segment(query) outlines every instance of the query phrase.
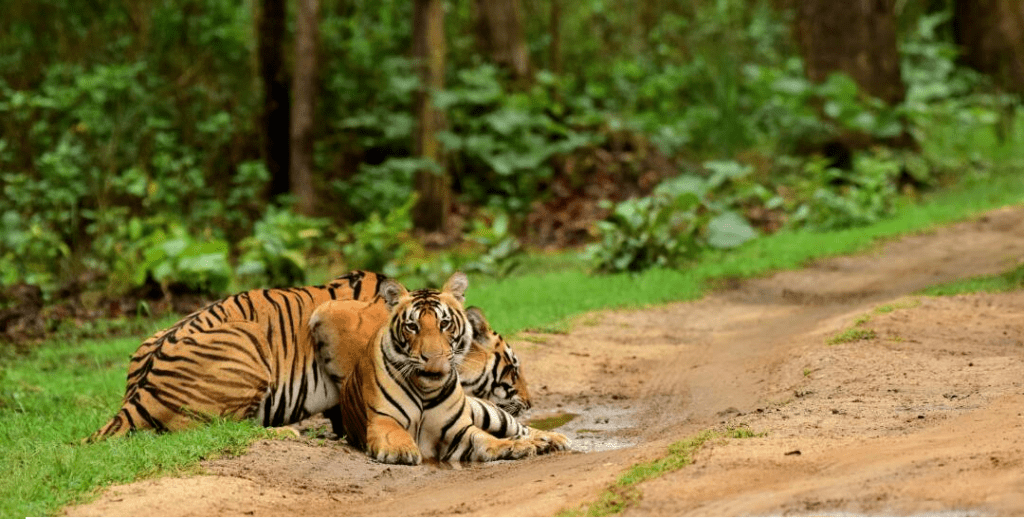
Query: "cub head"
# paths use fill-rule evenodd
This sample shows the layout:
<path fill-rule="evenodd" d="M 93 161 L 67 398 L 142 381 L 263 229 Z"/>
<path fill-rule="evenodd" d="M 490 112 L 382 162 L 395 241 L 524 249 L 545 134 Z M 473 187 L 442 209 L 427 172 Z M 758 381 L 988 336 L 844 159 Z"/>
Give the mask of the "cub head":
<path fill-rule="evenodd" d="M 473 330 L 473 341 L 471 349 L 459 369 L 462 384 L 469 387 L 468 392 L 477 397 L 491 401 L 514 416 L 518 416 L 532 406 L 526 380 L 523 376 L 519 361 L 511 347 L 500 334 L 492 330 L 480 309 L 475 307 L 469 307 L 465 312 Z"/>
<path fill-rule="evenodd" d="M 389 311 L 388 332 L 391 347 L 386 352 L 386 361 L 399 370 L 401 375 L 425 392 L 431 392 L 445 386 L 456 377 L 456 369 L 470 349 L 473 333 L 462 306 L 468 281 L 464 274 L 455 272 L 440 291 L 432 289 L 422 289 L 410 292 L 394 280 L 385 280 L 379 290 Z"/>

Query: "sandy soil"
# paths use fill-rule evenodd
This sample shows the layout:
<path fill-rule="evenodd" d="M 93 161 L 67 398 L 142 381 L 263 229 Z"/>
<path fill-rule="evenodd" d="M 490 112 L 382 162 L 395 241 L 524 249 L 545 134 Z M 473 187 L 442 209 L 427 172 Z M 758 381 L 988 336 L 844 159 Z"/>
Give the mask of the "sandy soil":
<path fill-rule="evenodd" d="M 629 465 L 662 456 L 668 443 L 711 429 L 744 426 L 766 436 L 712 441 L 696 453 L 694 465 L 640 485 L 642 497 L 625 515 L 780 515 L 837 514 L 1024 515 L 1024 292 L 932 298 L 912 295 L 915 291 L 944 281 L 1005 271 L 1024 259 L 1024 207 L 993 212 L 965 223 L 887 243 L 866 254 L 820 261 L 802 270 L 739 283 L 702 300 L 635 311 L 610 311 L 585 315 L 567 335 L 524 334 L 515 341 L 535 398 L 533 418 L 568 413 L 579 415 L 559 429 L 574 439 L 575 451 L 525 460 L 455 467 L 432 464 L 410 467 L 380 465 L 337 441 L 310 438 L 258 442 L 245 456 L 203 462 L 205 476 L 148 480 L 108 489 L 94 502 L 64 510 L 68 515 L 197 516 L 360 515 L 548 515 L 592 500 Z M 858 328 L 875 331 L 874 339 L 829 345 L 830 338 L 862 321 Z M 314 432 L 324 423 L 313 420 L 303 426 Z"/>

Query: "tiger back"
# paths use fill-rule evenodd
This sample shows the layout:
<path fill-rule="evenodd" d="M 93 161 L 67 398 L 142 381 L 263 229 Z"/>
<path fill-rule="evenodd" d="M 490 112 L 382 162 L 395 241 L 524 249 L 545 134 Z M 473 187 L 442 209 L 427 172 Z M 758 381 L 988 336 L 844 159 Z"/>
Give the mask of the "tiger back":
<path fill-rule="evenodd" d="M 158 332 L 142 343 L 130 360 L 125 393 L 121 407 L 112 419 L 88 438 L 90 442 L 140 429 L 152 429 L 159 432 L 178 430 L 213 416 L 222 416 L 240 419 L 256 417 L 264 426 L 277 426 L 295 422 L 326 409 L 337 402 L 337 387 L 326 378 L 316 360 L 307 322 L 315 308 L 331 299 L 374 301 L 386 276 L 355 270 L 324 285 L 281 289 L 250 290 L 218 301 L 185 317 L 172 326 Z"/>
<path fill-rule="evenodd" d="M 348 441 L 378 461 L 389 463 L 418 464 L 425 457 L 439 460 L 484 461 L 521 458 L 541 452 L 568 448 L 568 441 L 560 434 L 534 430 L 517 422 L 513 417 L 490 402 L 465 395 L 459 380 L 457 367 L 470 348 L 473 332 L 461 303 L 468 282 L 463 274 L 455 273 L 441 291 L 426 289 L 408 292 L 397 282 L 388 280 L 380 290 L 388 310 L 388 319 L 365 344 L 354 370 L 344 379 L 340 388 L 341 421 Z M 366 338 L 368 327 L 359 327 L 357 317 L 352 317 L 346 326 L 337 328 L 342 341 L 358 341 Z"/>
<path fill-rule="evenodd" d="M 532 406 L 526 380 L 517 357 L 509 344 L 497 333 L 493 331 L 480 309 L 471 306 L 465 313 L 473 329 L 473 339 L 469 350 L 458 366 L 459 377 L 465 393 L 491 401 L 514 416 L 519 416 Z M 339 383 L 351 372 L 365 348 L 365 344 L 387 321 L 389 314 L 382 298 L 371 303 L 351 300 L 329 301 L 317 308 L 310 320 L 310 327 L 317 353 L 326 371 Z M 329 416 L 334 422 L 337 416 Z"/>

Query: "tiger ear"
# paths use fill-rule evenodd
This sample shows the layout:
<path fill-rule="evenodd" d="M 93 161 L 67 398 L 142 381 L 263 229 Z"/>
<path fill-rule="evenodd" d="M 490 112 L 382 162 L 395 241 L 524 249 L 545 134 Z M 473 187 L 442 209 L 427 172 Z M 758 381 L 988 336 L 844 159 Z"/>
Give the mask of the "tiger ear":
<path fill-rule="evenodd" d="M 389 312 L 398 304 L 400 298 L 408 293 L 407 292 L 406 288 L 396 281 L 392 279 L 387 279 L 381 283 L 379 292 L 384 301 Z"/>
<path fill-rule="evenodd" d="M 467 317 L 473 329 L 474 339 L 482 341 L 490 331 L 489 325 L 480 309 L 476 307 L 468 307 L 465 311 Z"/>
<path fill-rule="evenodd" d="M 464 301 L 464 295 L 468 285 L 468 278 L 463 272 L 455 272 L 443 286 L 442 291 L 450 294 L 462 304 Z"/>

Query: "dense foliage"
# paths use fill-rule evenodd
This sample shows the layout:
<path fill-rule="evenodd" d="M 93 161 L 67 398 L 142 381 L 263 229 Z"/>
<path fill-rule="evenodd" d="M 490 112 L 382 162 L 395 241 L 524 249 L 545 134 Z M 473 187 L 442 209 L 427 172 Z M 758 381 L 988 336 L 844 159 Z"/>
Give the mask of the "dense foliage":
<path fill-rule="evenodd" d="M 262 91 L 258 76 L 252 5 L 218 0 L 75 5 L 45 0 L 30 5 L 9 1 L 0 11 L 0 152 L 0 285 L 25 282 L 42 286 L 50 298 L 62 285 L 95 278 L 107 294 L 125 293 L 149 283 L 211 293 L 242 287 L 303 283 L 314 259 L 334 270 L 355 266 L 439 280 L 456 267 L 501 276 L 513 270 L 529 232 L 526 216 L 549 197 L 558 175 L 570 175 L 568 185 L 584 185 L 589 179 L 565 165 L 598 152 L 617 152 L 622 135 L 664 158 L 668 180 L 641 198 L 605 202 L 607 218 L 595 225 L 589 256 L 598 270 L 619 271 L 680 264 L 706 248 L 728 248 L 781 226 L 835 229 L 872 222 L 889 213 L 901 188 L 927 186 L 971 156 L 968 149 L 948 154 L 878 149 L 857 153 L 848 168 L 806 152 L 830 138 L 852 132 L 880 142 L 905 133 L 925 143 L 932 128 L 988 129 L 1004 123 L 1017 100 L 994 92 L 985 79 L 956 65 L 957 51 L 948 34 L 949 13 L 906 12 L 899 37 L 908 99 L 897 107 L 864 96 L 850 78 L 838 74 L 821 84 L 808 83 L 790 37 L 790 18 L 766 1 L 648 2 L 634 10 L 626 0 L 586 0 L 561 11 L 561 56 L 553 58 L 547 3 L 524 1 L 527 40 L 535 72 L 529 85 L 515 84 L 474 47 L 469 2 L 451 2 L 447 19 L 449 62 L 445 89 L 431 94 L 448 119 L 441 136 L 464 224 L 462 244 L 431 256 L 415 238 L 410 221 L 414 171 L 439 167 L 412 155 L 412 93 L 419 87 L 410 57 L 412 8 L 410 1 L 323 1 L 315 157 L 317 190 L 324 198 L 319 218 L 292 214 L 288 200 L 267 200 L 268 175 L 257 145 Z M 635 184 L 644 174 L 623 161 L 621 168 Z"/>

